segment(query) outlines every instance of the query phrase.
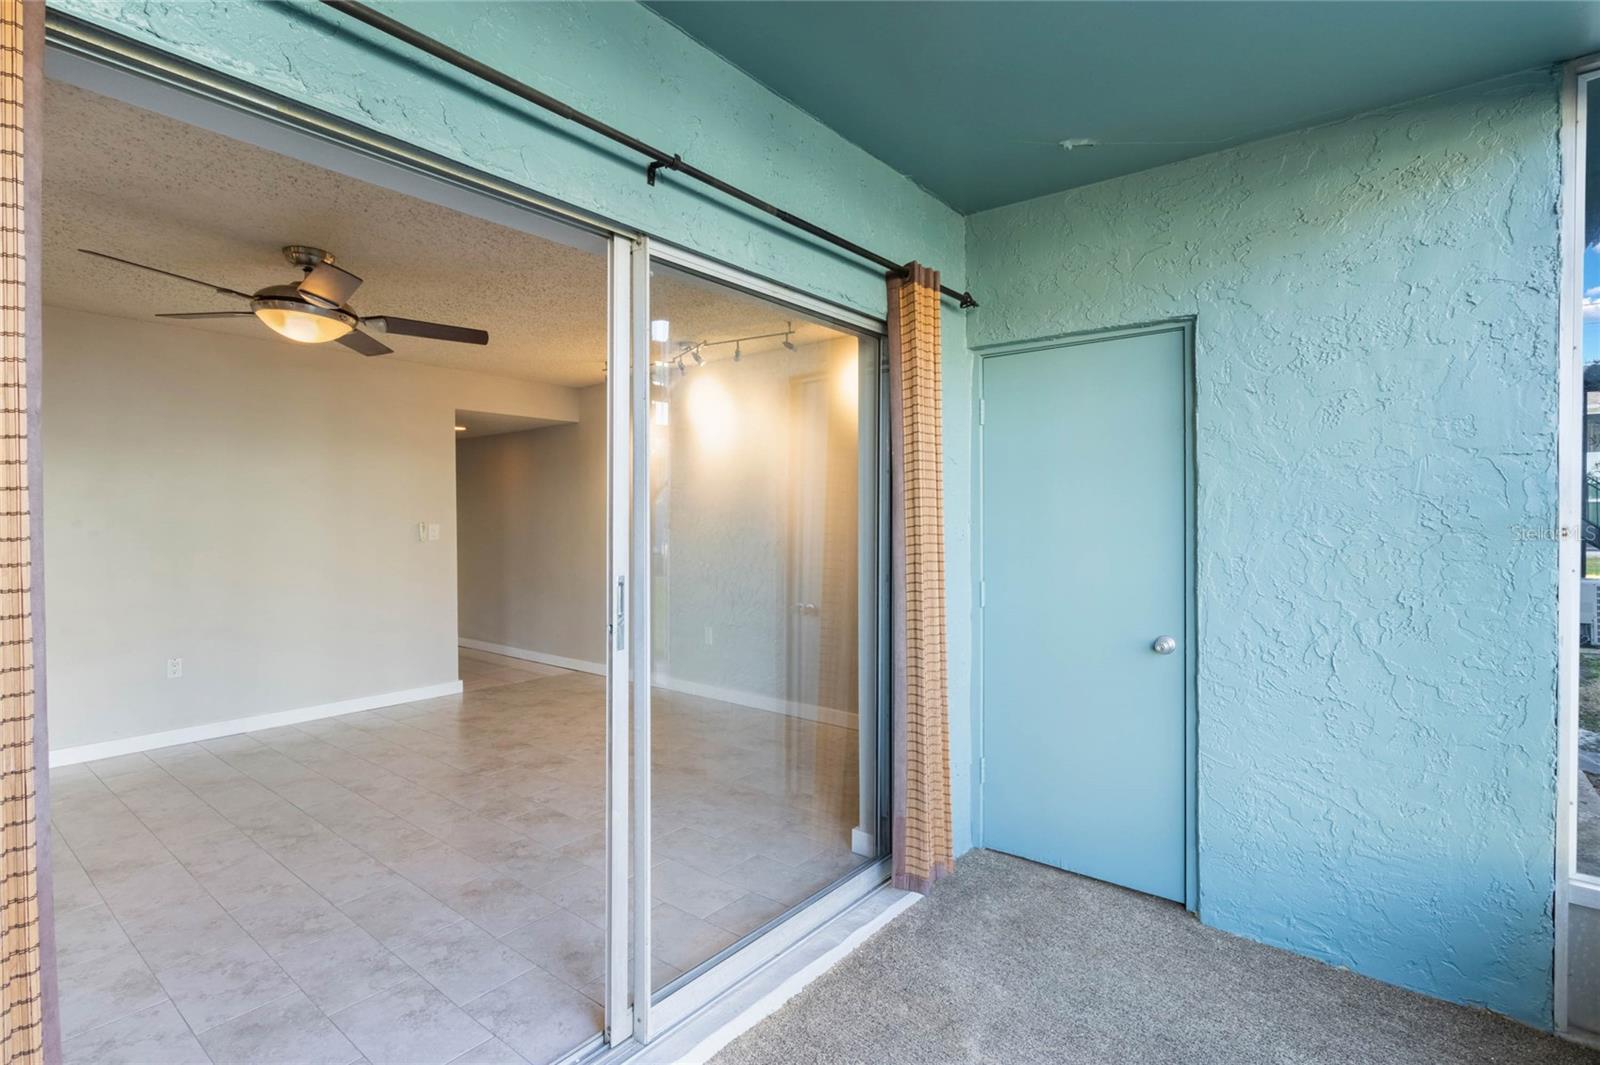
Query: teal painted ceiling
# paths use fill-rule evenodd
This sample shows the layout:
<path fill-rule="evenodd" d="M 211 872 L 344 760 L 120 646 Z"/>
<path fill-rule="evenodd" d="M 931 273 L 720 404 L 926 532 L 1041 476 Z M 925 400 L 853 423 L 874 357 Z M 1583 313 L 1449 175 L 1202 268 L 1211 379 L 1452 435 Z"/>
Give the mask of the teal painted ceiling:
<path fill-rule="evenodd" d="M 1483 0 L 1414 2 L 1021 2 L 803 0 L 646 0 L 649 6 L 720 55 L 965 214 L 1109 178 L 1491 77 L 1600 50 L 1600 3 Z M 1059 142 L 1079 137 L 1099 144 L 1065 151 Z"/>

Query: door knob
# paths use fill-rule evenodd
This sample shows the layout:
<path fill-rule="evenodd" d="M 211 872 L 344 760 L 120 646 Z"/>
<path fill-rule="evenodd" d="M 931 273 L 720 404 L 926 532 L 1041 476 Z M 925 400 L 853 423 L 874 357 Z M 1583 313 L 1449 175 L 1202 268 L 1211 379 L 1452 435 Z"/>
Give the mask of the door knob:
<path fill-rule="evenodd" d="M 1176 641 L 1171 635 L 1162 635 L 1155 640 L 1152 645 L 1152 649 L 1155 653 L 1163 655 L 1171 654 L 1177 647 Z"/>

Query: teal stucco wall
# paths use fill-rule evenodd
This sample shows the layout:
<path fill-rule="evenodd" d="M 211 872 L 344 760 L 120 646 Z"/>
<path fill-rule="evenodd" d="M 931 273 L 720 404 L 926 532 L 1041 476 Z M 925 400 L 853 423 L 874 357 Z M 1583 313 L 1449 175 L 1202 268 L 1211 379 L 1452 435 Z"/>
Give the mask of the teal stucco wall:
<path fill-rule="evenodd" d="M 970 217 L 968 278 L 983 304 L 967 322 L 972 346 L 1196 316 L 1200 907 L 1205 922 L 1443 998 L 1483 1005 L 1541 1027 L 1551 1024 L 1556 720 L 1555 547 L 1524 532 L 1555 526 L 1559 147 L 1558 81 L 1540 70 Z"/>
<path fill-rule="evenodd" d="M 642 160 L 314 4 L 52 0 L 52 9 L 526 186 L 548 197 L 878 317 L 886 306 L 882 274 L 735 203 L 664 174 L 656 188 L 645 186 Z M 964 288 L 964 225 L 961 217 L 910 181 L 769 91 L 637 3 L 448 3 L 410 2 L 373 5 L 440 40 L 819 224 L 889 256 L 938 268 L 952 287 Z M 943 324 L 949 466 L 946 472 L 947 544 L 953 564 L 949 576 L 952 743 L 957 851 L 970 847 L 971 695 L 971 372 L 964 338 L 965 314 L 947 302 Z"/>

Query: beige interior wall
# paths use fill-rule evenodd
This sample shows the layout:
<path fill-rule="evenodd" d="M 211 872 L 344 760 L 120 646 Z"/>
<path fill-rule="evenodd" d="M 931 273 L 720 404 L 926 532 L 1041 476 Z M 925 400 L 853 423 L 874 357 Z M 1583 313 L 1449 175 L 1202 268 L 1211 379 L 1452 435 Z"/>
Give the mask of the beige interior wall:
<path fill-rule="evenodd" d="M 857 698 L 857 340 L 845 337 L 786 353 L 780 349 L 672 373 L 665 397 L 667 422 L 651 426 L 657 530 L 653 613 L 656 684 L 771 710 L 821 707 L 853 716 Z M 603 669 L 605 653 L 605 388 L 582 390 L 578 424 L 461 440 L 458 445 L 461 635 L 468 640 Z M 822 390 L 826 424 L 809 442 L 825 437 L 825 453 L 810 456 L 826 504 L 812 531 L 821 554 L 820 621 L 806 661 L 792 660 L 795 483 L 801 463 L 794 421 L 797 381 L 815 378 Z M 797 692 L 795 679 L 803 673 L 812 679 Z"/>
<path fill-rule="evenodd" d="M 606 388 L 602 385 L 580 390 L 578 423 L 460 440 L 457 445 L 460 635 L 465 639 L 604 669 L 606 629 Z"/>
<path fill-rule="evenodd" d="M 654 554 L 657 682 L 772 707 L 797 700 L 850 714 L 855 710 L 857 507 L 857 340 L 843 337 L 827 342 L 748 355 L 739 363 L 725 358 L 669 377 L 667 426 L 654 426 L 656 502 L 667 551 Z M 817 378 L 825 408 L 826 454 L 811 454 L 814 475 L 826 479 L 820 495 L 826 502 L 813 531 L 825 544 L 824 586 L 813 597 L 822 611 L 821 643 L 811 643 L 807 662 L 792 658 L 795 589 L 790 585 L 796 553 L 795 490 L 801 471 L 795 412 L 797 383 Z"/>
<path fill-rule="evenodd" d="M 335 346 L 315 347 L 46 307 L 43 416 L 48 667 L 53 750 L 440 684 L 456 679 L 455 409 L 464 408 L 571 422 L 579 411 L 574 390 L 387 359 L 364 359 Z M 418 523 L 438 523 L 438 541 L 418 541 Z M 183 659 L 183 677 L 168 679 L 167 660 Z"/>

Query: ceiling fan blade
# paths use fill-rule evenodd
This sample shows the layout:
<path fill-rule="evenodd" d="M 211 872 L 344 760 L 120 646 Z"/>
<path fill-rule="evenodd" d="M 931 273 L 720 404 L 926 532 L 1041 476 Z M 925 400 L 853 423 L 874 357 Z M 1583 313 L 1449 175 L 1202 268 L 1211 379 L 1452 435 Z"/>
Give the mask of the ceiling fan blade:
<path fill-rule="evenodd" d="M 366 356 L 379 356 L 392 353 L 392 349 L 359 330 L 355 330 L 339 338 L 338 343 Z"/>
<path fill-rule="evenodd" d="M 93 250 L 81 248 L 77 249 L 82 253 L 152 272 L 205 287 L 217 293 L 235 296 L 248 300 L 253 298 L 250 294 L 137 262 Z"/>
<path fill-rule="evenodd" d="M 362 324 L 371 326 L 391 335 L 413 336 L 444 341 L 484 345 L 489 341 L 488 333 L 484 330 L 391 316 L 381 315 L 363 318 Z"/>
<path fill-rule="evenodd" d="M 296 287 L 301 294 L 314 302 L 333 308 L 343 307 L 363 282 L 361 278 L 328 262 L 317 264 Z"/>
<path fill-rule="evenodd" d="M 250 311 L 223 311 L 219 312 L 159 313 L 154 316 L 158 317 L 189 320 L 206 319 L 253 318 L 254 314 Z"/>

